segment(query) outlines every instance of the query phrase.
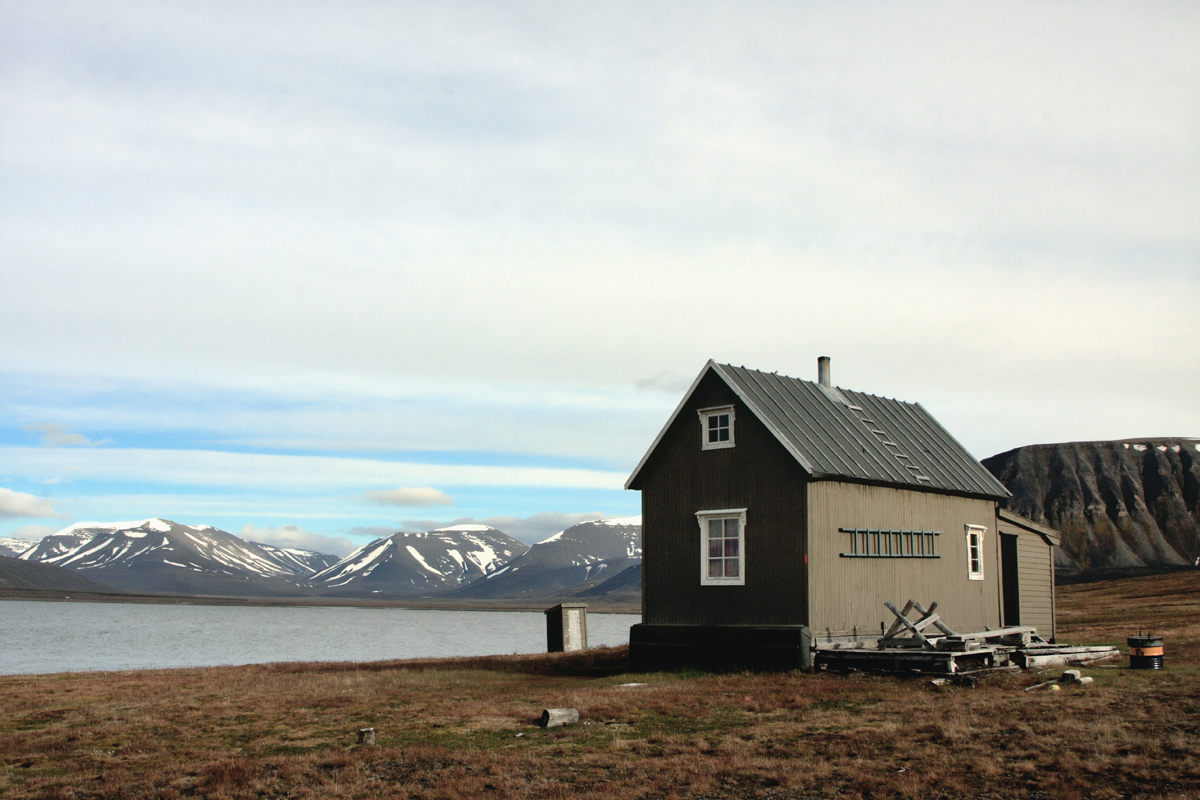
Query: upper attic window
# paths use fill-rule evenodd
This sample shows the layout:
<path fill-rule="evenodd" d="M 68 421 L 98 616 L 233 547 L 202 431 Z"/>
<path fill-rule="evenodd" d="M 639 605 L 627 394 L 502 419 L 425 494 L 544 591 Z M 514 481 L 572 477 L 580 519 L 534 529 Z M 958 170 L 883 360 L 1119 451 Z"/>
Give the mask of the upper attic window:
<path fill-rule="evenodd" d="M 702 429 L 702 449 L 709 449 L 730 448 L 734 446 L 734 409 L 731 405 L 725 407 L 701 409 L 699 413 Z"/>

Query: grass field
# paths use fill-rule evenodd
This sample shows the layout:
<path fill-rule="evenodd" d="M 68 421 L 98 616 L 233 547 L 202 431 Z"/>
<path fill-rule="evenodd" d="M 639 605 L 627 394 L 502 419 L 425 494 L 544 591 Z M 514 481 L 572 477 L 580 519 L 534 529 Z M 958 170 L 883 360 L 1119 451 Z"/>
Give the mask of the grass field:
<path fill-rule="evenodd" d="M 971 688 L 931 685 L 928 679 L 824 674 L 625 674 L 623 648 L 573 654 L 368 664 L 289 664 L 228 668 L 0 677 L 0 795 L 6 798 L 278 798 L 473 797 L 587 798 L 612 797 L 711 798 L 722 797 L 1039 798 L 1200 797 L 1200 572 L 1066 587 L 1059 594 L 1060 642 L 1124 644 L 1125 636 L 1148 627 L 1166 636 L 1167 669 L 1131 672 L 1122 664 L 1084 669 L 1096 683 L 1057 691 L 1022 691 L 1062 671 L 998 676 Z M 535 723 L 543 707 L 578 707 L 582 723 L 543 731 Z M 366 725 L 377 729 L 377 747 L 358 747 L 355 732 Z"/>

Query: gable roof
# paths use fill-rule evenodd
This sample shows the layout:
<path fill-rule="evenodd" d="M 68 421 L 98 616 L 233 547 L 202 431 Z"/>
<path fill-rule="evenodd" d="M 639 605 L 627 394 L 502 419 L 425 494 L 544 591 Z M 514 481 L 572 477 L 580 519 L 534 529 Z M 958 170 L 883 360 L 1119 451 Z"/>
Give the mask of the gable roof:
<path fill-rule="evenodd" d="M 711 372 L 720 377 L 814 480 L 838 479 L 999 499 L 1011 497 L 1007 489 L 954 439 L 920 404 L 898 401 L 765 372 L 721 364 L 709 360 L 626 483 L 626 489 L 631 486 L 704 377 Z"/>

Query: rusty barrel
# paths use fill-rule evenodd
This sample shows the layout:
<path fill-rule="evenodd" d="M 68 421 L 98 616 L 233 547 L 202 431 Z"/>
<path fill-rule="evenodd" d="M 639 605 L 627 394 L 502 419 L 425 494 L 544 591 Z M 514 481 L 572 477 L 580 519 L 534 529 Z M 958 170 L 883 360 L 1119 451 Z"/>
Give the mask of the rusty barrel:
<path fill-rule="evenodd" d="M 1134 637 L 1127 637 L 1127 643 L 1129 647 L 1130 663 L 1130 669 L 1161 669 L 1163 665 L 1163 640 L 1162 636 L 1141 635 Z"/>

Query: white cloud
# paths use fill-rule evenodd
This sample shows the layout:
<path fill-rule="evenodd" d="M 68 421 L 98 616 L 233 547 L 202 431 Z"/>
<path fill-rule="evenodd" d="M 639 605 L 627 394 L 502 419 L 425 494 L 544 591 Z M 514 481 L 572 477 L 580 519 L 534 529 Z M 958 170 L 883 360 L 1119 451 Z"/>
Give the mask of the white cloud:
<path fill-rule="evenodd" d="M 50 500 L 0 487 L 0 518 L 62 518 L 63 516 L 54 509 Z"/>
<path fill-rule="evenodd" d="M 253 487 L 340 487 L 353 488 L 368 485 L 435 482 L 447 486 L 533 486 L 590 489 L 620 489 L 626 476 L 622 473 L 568 468 L 488 466 L 468 464 L 432 464 L 393 462 L 363 458 L 238 453 L 203 450 L 106 449 L 102 450 L 47 450 L 39 448 L 0 447 L 0 456 L 7 469 L 39 478 L 54 475 L 101 480 L 133 480 L 156 484 Z"/>
<path fill-rule="evenodd" d="M 685 15 L 660 5 L 364 4 L 291 11 L 271 2 L 212 11 L 181 3 L 85 5 L 44 1 L 4 11 L 8 61 L 0 74 L 0 169 L 6 176 L 0 234 L 11 269 L 0 297 L 0 375 L 44 375 L 48 388 L 19 403 L 0 390 L 9 420 L 69 419 L 81 430 L 124 430 L 148 448 L 94 456 L 0 451 L 7 474 L 206 486 L 325 486 L 356 496 L 371 486 L 445 486 L 461 510 L 477 513 L 462 485 L 617 488 L 707 358 L 811 378 L 816 355 L 833 355 L 839 384 L 924 403 L 979 456 L 1034 441 L 1195 432 L 1200 425 L 1200 338 L 1188 322 L 1200 297 L 1200 48 L 1200 12 L 1188 4 L 1044 5 L 693 4 Z M 61 407 L 62 390 L 98 374 L 110 383 L 95 408 Z M 582 470 L 470 466 L 514 455 L 556 458 Z M 378 454 L 376 459 L 258 456 L 224 449 Z M 440 466 L 388 461 L 404 451 L 464 452 Z M 36 430 L 57 447 L 105 444 L 64 428 Z M 133 409 L 127 389 L 141 381 L 171 400 Z"/>
<path fill-rule="evenodd" d="M 27 524 L 19 527 L 4 535 L 16 538 L 34 540 L 40 540 L 46 536 L 56 533 L 61 528 L 56 526 L 50 526 L 39 524 Z"/>
<path fill-rule="evenodd" d="M 23 430 L 40 433 L 42 438 L 42 445 L 52 447 L 94 447 L 112 443 L 109 439 L 94 441 L 78 433 L 70 432 L 66 426 L 58 423 L 43 422 L 24 425 Z"/>
<path fill-rule="evenodd" d="M 453 504 L 452 498 L 440 490 L 429 487 L 402 487 L 400 488 L 365 492 L 364 497 L 367 501 L 378 504 L 411 507 L 422 507 Z"/>
<path fill-rule="evenodd" d="M 300 549 L 341 556 L 347 555 L 357 546 L 350 539 L 314 533 L 294 524 L 275 526 L 257 527 L 252 524 L 246 524 L 238 535 L 243 539 L 283 548 Z"/>

